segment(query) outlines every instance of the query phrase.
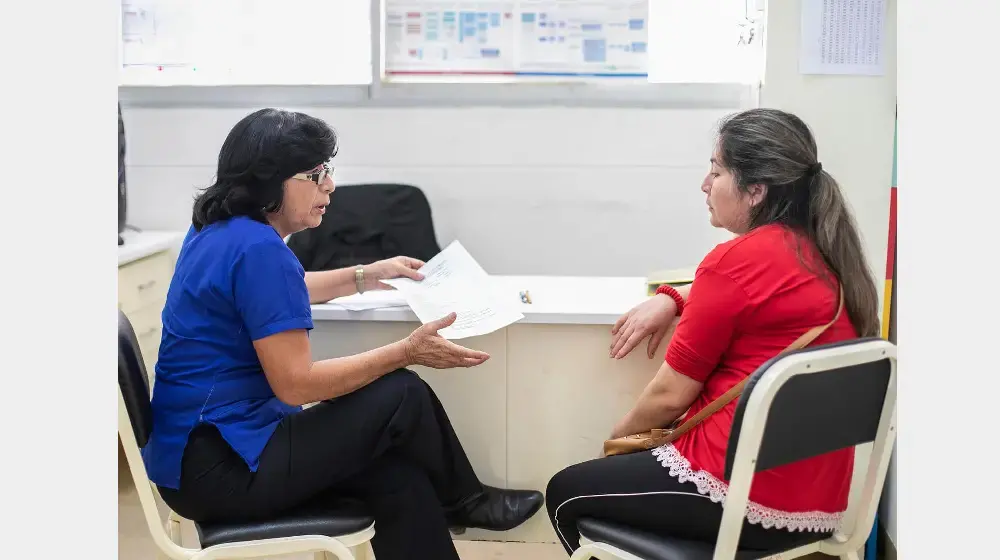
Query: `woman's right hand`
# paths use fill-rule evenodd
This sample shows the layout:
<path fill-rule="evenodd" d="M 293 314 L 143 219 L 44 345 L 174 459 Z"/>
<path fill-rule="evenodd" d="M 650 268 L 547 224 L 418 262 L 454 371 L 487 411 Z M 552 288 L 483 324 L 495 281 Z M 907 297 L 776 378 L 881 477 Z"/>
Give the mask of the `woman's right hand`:
<path fill-rule="evenodd" d="M 612 330 L 612 340 L 610 352 L 610 356 L 615 359 L 620 359 L 626 356 L 645 338 L 650 337 L 647 349 L 648 358 L 652 358 L 654 353 L 673 324 L 676 317 L 677 307 L 675 302 L 668 295 L 659 294 L 638 305 L 618 319 Z"/>
<path fill-rule="evenodd" d="M 447 317 L 425 324 L 413 331 L 404 341 L 404 345 L 407 362 L 411 365 L 419 365 L 436 369 L 444 369 L 458 367 L 471 367 L 479 365 L 491 357 L 487 353 L 469 349 L 453 343 L 437 334 L 439 330 L 447 327 L 454 323 L 457 317 L 456 313 L 450 313 Z"/>

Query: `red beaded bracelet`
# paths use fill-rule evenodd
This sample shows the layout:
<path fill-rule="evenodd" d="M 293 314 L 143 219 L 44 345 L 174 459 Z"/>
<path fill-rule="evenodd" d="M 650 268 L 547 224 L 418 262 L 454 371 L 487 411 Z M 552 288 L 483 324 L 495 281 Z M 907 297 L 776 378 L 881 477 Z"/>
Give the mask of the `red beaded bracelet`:
<path fill-rule="evenodd" d="M 675 288 L 669 285 L 665 284 L 658 287 L 655 293 L 668 295 L 670 297 L 674 300 L 677 309 L 676 316 L 681 316 L 685 303 L 683 298 Z"/>

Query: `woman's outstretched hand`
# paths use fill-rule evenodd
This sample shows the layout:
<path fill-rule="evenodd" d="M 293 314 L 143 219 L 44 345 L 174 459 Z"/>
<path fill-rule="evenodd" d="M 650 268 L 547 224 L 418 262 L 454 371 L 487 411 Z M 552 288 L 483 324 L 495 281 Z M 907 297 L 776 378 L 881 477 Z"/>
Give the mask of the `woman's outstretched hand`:
<path fill-rule="evenodd" d="M 662 341 L 673 325 L 677 310 L 676 303 L 667 295 L 659 294 L 638 305 L 618 319 L 612 330 L 612 341 L 610 347 L 610 358 L 621 359 L 628 355 L 644 339 L 649 338 L 647 349 L 647 356 L 651 359 Z"/>
<path fill-rule="evenodd" d="M 384 280 L 404 277 L 418 281 L 423 280 L 423 275 L 416 271 L 426 264 L 418 259 L 402 256 L 383 260 L 364 266 L 365 290 L 382 290 L 393 289 L 380 281 Z"/>
<path fill-rule="evenodd" d="M 489 354 L 459 346 L 440 336 L 438 331 L 449 326 L 454 323 L 457 317 L 454 312 L 445 317 L 425 324 L 413 331 L 404 341 L 407 363 L 414 365 L 419 365 L 436 369 L 443 369 L 459 367 L 471 367 L 479 365 L 489 359 Z"/>

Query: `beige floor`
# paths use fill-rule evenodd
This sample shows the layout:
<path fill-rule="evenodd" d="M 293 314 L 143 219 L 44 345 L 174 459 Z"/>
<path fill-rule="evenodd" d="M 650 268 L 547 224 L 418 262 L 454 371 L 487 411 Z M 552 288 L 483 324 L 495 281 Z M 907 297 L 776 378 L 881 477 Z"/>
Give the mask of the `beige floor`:
<path fill-rule="evenodd" d="M 157 558 L 155 546 L 150 538 L 134 488 L 130 484 L 125 488 L 119 488 L 119 559 L 124 560 L 153 560 Z M 558 545 L 519 543 L 456 541 L 456 546 L 463 560 L 546 560 L 567 559 L 566 555 Z M 192 528 L 185 526 L 182 537 L 184 544 L 190 545 L 197 541 Z M 283 560 L 313 560 L 311 555 L 283 556 Z"/>
<path fill-rule="evenodd" d="M 119 550 L 118 557 L 122 560 L 156 560 L 157 550 L 150 536 L 132 480 L 124 460 L 124 456 L 119 456 L 118 518 Z M 468 541 L 455 541 L 462 560 L 565 560 L 567 556 L 559 545 L 551 544 L 511 543 Z M 193 527 L 184 527 L 182 531 L 183 545 L 192 546 L 198 541 Z M 311 555 L 283 556 L 284 560 L 313 560 Z M 161 515 L 165 517 L 166 513 L 161 510 Z"/>
<path fill-rule="evenodd" d="M 125 459 L 119 448 L 118 528 L 119 540 L 119 560 L 157 560 L 157 550 L 150 536 Z M 472 541 L 457 540 L 456 545 L 462 560 L 564 560 L 568 557 L 558 544 L 511 543 Z M 196 545 L 197 539 L 193 526 L 184 526 L 182 532 L 182 545 L 191 546 Z M 313 560 L 311 555 L 282 556 L 282 560 Z M 818 560 L 831 558 L 824 555 L 814 554 L 803 560 Z M 166 512 L 161 510 L 161 515 L 165 520 Z"/>

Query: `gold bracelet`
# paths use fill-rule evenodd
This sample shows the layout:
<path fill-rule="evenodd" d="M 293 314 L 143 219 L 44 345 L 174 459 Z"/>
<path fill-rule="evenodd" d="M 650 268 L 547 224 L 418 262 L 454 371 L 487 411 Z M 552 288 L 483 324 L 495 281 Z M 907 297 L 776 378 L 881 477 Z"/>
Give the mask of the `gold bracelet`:
<path fill-rule="evenodd" d="M 364 290 L 365 283 L 363 266 L 358 266 L 355 271 L 355 279 L 357 291 L 359 294 L 364 293 L 365 289 Z"/>

